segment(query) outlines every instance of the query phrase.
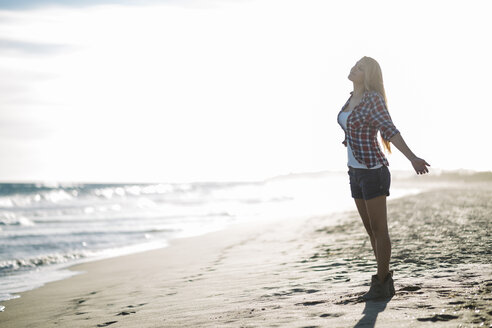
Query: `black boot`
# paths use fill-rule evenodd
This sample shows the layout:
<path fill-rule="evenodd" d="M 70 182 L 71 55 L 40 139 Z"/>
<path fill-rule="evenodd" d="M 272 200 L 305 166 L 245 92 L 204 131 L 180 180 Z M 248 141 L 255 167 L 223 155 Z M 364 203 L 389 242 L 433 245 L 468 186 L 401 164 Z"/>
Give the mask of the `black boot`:
<path fill-rule="evenodd" d="M 371 280 L 371 284 L 370 288 L 368 292 L 361 296 L 362 299 L 366 301 L 371 300 L 382 300 L 391 298 L 394 294 L 394 287 L 390 287 L 393 285 L 392 275 L 393 274 L 389 273 L 382 282 L 379 280 L 377 275 L 373 275 Z"/>

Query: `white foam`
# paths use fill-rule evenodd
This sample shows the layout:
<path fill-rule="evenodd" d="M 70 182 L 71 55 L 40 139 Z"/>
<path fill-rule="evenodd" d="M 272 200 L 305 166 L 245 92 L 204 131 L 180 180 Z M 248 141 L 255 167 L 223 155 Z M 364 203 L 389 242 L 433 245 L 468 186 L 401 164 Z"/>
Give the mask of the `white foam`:
<path fill-rule="evenodd" d="M 19 215 L 13 212 L 0 212 L 0 225 L 9 225 L 30 226 L 34 226 L 35 224 L 33 221 L 23 216 L 19 216 Z"/>
<path fill-rule="evenodd" d="M 65 279 L 84 272 L 68 270 L 67 268 L 77 264 L 99 260 L 114 257 L 130 254 L 167 247 L 168 243 L 166 241 L 159 240 L 146 243 L 119 248 L 106 249 L 98 252 L 90 252 L 91 256 L 77 258 L 76 260 L 66 261 L 52 265 L 37 267 L 36 270 L 32 270 L 25 272 L 19 272 L 15 274 L 0 278 L 0 289 L 2 292 L 0 295 L 0 301 L 5 301 L 20 297 L 14 294 L 38 288 L 49 282 Z"/>

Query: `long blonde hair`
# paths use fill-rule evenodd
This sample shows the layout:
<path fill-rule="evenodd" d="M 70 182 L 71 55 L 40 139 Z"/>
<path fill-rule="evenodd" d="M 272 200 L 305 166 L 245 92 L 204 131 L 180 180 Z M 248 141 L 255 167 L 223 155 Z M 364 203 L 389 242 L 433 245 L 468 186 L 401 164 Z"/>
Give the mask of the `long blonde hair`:
<path fill-rule="evenodd" d="M 365 77 L 364 82 L 365 91 L 375 91 L 381 94 L 387 108 L 387 100 L 384 87 L 382 73 L 380 66 L 376 60 L 370 57 L 364 56 L 361 60 L 363 64 Z M 385 149 L 391 154 L 391 149 L 389 140 L 384 139 L 380 133 L 381 140 Z"/>

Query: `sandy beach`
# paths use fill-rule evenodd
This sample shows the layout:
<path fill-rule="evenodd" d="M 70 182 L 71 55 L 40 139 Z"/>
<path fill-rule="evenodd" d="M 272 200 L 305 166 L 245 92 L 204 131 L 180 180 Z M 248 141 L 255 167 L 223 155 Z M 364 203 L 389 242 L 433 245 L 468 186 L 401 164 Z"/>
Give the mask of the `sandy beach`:
<path fill-rule="evenodd" d="M 396 294 L 389 302 L 359 302 L 358 297 L 367 291 L 371 275 L 377 271 L 369 240 L 356 211 L 336 214 L 336 218 L 308 217 L 264 223 L 258 222 L 237 224 L 225 230 L 195 237 L 176 239 L 166 248 L 76 265 L 69 269 L 82 273 L 67 279 L 49 283 L 38 289 L 21 293 L 21 297 L 1 303 L 7 308 L 0 315 L 1 328 L 20 327 L 307 327 L 488 327 L 492 324 L 492 252 L 491 245 L 492 189 L 490 184 L 474 183 L 465 185 L 456 183 L 452 187 L 431 189 L 422 193 L 388 201 L 389 230 L 393 246 L 391 264 L 394 274 Z"/>

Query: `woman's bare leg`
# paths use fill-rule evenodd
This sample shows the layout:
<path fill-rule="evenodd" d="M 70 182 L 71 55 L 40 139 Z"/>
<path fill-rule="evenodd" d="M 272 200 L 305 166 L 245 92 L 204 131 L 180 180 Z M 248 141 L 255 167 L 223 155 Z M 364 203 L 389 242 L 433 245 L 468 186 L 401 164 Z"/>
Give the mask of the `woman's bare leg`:
<path fill-rule="evenodd" d="M 371 228 L 371 226 L 368 212 L 367 211 L 366 204 L 364 199 L 354 199 L 359 213 L 362 220 L 365 228 L 369 236 L 374 254 L 377 262 L 377 256 L 375 238 Z"/>
<path fill-rule="evenodd" d="M 389 271 L 389 265 L 391 254 L 391 244 L 388 231 L 387 220 L 386 199 L 386 195 L 382 195 L 365 201 L 368 215 L 370 220 L 370 224 L 375 240 L 377 257 L 378 273 L 379 280 L 381 281 L 385 278 Z"/>

